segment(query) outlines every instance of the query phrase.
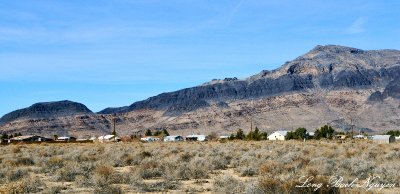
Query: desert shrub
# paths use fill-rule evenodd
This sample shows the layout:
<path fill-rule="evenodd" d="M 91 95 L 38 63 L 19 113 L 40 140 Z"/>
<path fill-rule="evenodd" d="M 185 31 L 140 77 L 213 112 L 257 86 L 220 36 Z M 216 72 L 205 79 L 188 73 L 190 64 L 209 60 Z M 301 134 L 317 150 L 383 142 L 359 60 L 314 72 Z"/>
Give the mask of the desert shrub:
<path fill-rule="evenodd" d="M 134 175 L 132 173 L 128 172 L 123 172 L 119 173 L 114 173 L 114 179 L 115 179 L 114 183 L 117 184 L 129 184 Z"/>
<path fill-rule="evenodd" d="M 27 176 L 22 179 L 21 180 L 8 183 L 2 187 L 0 189 L 0 193 L 20 194 L 31 193 L 37 193 L 43 190 L 43 188 L 42 188 L 44 184 L 39 178 L 32 178 L 28 176 Z"/>
<path fill-rule="evenodd" d="M 142 151 L 139 155 L 144 158 L 149 157 L 153 156 L 152 155 L 152 153 L 148 151 Z"/>
<path fill-rule="evenodd" d="M 56 156 L 58 157 L 53 157 L 49 158 L 45 164 L 44 170 L 46 171 L 53 172 L 58 169 L 63 167 L 64 165 L 64 160 L 60 157 Z"/>
<path fill-rule="evenodd" d="M 136 189 L 138 189 L 143 192 L 160 192 L 172 190 L 178 190 L 181 185 L 182 184 L 178 181 L 158 181 L 160 182 L 148 183 L 142 183 L 139 185 L 135 185 Z M 137 187 L 138 186 L 140 187 Z"/>
<path fill-rule="evenodd" d="M 284 155 L 279 160 L 279 162 L 283 162 L 281 163 L 286 164 L 293 162 L 295 160 L 299 159 L 300 157 L 300 153 L 298 152 L 293 151 L 294 152 L 290 151 L 292 152 L 289 152 Z"/>
<path fill-rule="evenodd" d="M 176 162 L 174 163 L 170 162 L 163 164 L 164 170 L 164 172 L 163 177 L 167 180 L 178 180 L 182 179 L 184 180 L 209 178 L 209 174 L 211 170 L 210 162 L 204 158 L 194 157 L 191 161 L 187 163 L 185 162 Z M 180 158 L 179 161 L 181 161 Z"/>
<path fill-rule="evenodd" d="M 258 188 L 264 193 L 284 193 L 283 189 L 281 186 L 283 183 L 279 181 L 276 178 L 272 178 L 268 176 L 264 176 L 259 178 Z"/>
<path fill-rule="evenodd" d="M 25 166 L 30 166 L 35 164 L 33 160 L 30 158 L 24 157 L 20 157 L 22 158 L 17 158 L 15 162 L 15 165 L 20 166 L 24 165 Z"/>
<path fill-rule="evenodd" d="M 245 193 L 248 194 L 264 194 L 265 192 L 259 187 L 257 182 L 253 182 L 248 184 L 247 184 L 245 189 Z"/>
<path fill-rule="evenodd" d="M 141 165 L 140 165 L 135 168 L 137 171 L 140 177 L 144 179 L 149 179 L 162 176 L 163 172 L 159 166 L 157 162 L 148 160 L 149 161 L 143 161 Z"/>
<path fill-rule="evenodd" d="M 367 178 L 369 175 L 373 170 L 375 166 L 375 163 L 371 161 L 366 161 L 362 159 L 356 158 L 348 158 L 350 159 L 345 159 L 341 162 L 339 167 L 343 174 L 349 174 L 349 175 L 363 179 Z"/>
<path fill-rule="evenodd" d="M 88 187 L 93 185 L 91 180 L 87 177 L 82 175 L 77 175 L 75 178 L 75 183 L 76 183 L 78 187 Z"/>
<path fill-rule="evenodd" d="M 256 175 L 257 173 L 257 169 L 256 169 L 251 166 L 245 166 L 247 167 L 243 167 L 239 169 L 241 177 L 242 176 L 247 177 L 251 177 Z"/>
<path fill-rule="evenodd" d="M 274 175 L 283 173 L 284 169 L 284 165 L 280 163 L 270 160 L 260 166 L 259 173 L 262 176 L 274 176 Z"/>
<path fill-rule="evenodd" d="M 12 151 L 15 155 L 15 153 L 20 153 L 21 151 L 21 146 L 17 145 L 12 147 Z"/>
<path fill-rule="evenodd" d="M 70 182 L 75 181 L 75 177 L 79 175 L 81 175 L 87 178 L 91 176 L 92 172 L 95 168 L 94 164 L 92 163 L 85 163 L 71 162 L 67 162 L 64 167 L 61 168 L 56 170 L 54 174 L 54 179 L 57 181 L 65 181 Z"/>
<path fill-rule="evenodd" d="M 229 164 L 230 164 L 231 158 L 232 157 L 226 156 L 228 157 L 222 156 L 215 156 L 210 159 L 211 161 L 211 165 L 214 171 L 215 170 L 222 170 L 226 169 Z"/>
<path fill-rule="evenodd" d="M 103 194 L 122 194 L 123 192 L 121 188 L 121 187 L 114 185 L 107 185 L 100 187 L 96 187 L 94 191 L 94 193 Z"/>
<path fill-rule="evenodd" d="M 388 153 L 383 156 L 384 159 L 389 160 L 400 160 L 400 151 L 392 151 Z"/>
<path fill-rule="evenodd" d="M 132 155 L 125 153 L 121 158 L 123 165 L 124 166 L 129 166 L 133 164 L 134 164 L 134 157 Z"/>
<path fill-rule="evenodd" d="M 180 160 L 184 162 L 189 162 L 191 159 L 192 158 L 194 157 L 194 154 L 187 152 L 186 152 L 182 154 L 181 153 Z"/>
<path fill-rule="evenodd" d="M 76 176 L 78 175 L 77 172 L 76 172 L 72 169 L 65 168 L 61 168 L 61 169 L 56 170 L 55 175 L 55 180 L 58 181 L 63 181 L 72 182 L 74 181 Z"/>
<path fill-rule="evenodd" d="M 7 180 L 11 182 L 19 180 L 27 176 L 28 175 L 28 171 L 25 169 L 16 169 L 12 170 L 9 170 L 6 174 Z"/>
<path fill-rule="evenodd" d="M 238 180 L 231 176 L 227 175 L 223 176 L 219 176 L 214 179 L 213 187 L 213 191 L 219 193 L 230 193 L 234 194 L 238 193 L 242 193 L 245 191 L 245 187 L 244 183 L 239 180 Z"/>
<path fill-rule="evenodd" d="M 110 186 L 113 182 L 113 178 L 114 170 L 112 167 L 108 166 L 99 166 L 95 169 L 95 173 L 93 176 L 93 181 L 96 187 L 99 188 L 105 188 Z"/>
<path fill-rule="evenodd" d="M 386 163 L 384 164 L 379 165 L 374 169 L 373 173 L 374 175 L 378 175 L 382 178 L 380 179 L 391 183 L 400 183 L 400 178 L 399 174 L 400 170 L 400 166 L 396 164 L 392 163 Z"/>
<path fill-rule="evenodd" d="M 336 194 L 340 192 L 337 188 L 329 187 L 325 186 L 329 184 L 329 177 L 325 176 L 316 176 L 309 182 L 315 186 L 305 187 L 296 187 L 296 185 L 301 185 L 301 184 L 298 179 L 292 179 L 284 181 L 275 178 L 262 176 L 264 177 L 259 178 L 258 188 L 264 193 L 271 193 L 294 194 L 301 194 L 308 193 L 323 194 L 328 193 Z"/>
<path fill-rule="evenodd" d="M 178 179 L 189 180 L 191 177 L 191 170 L 187 163 L 180 163 L 182 164 L 178 165 L 176 169 L 175 169 L 177 173 L 177 177 Z M 173 168 L 172 170 L 174 170 Z"/>
<path fill-rule="evenodd" d="M 47 194 L 59 194 L 63 191 L 61 190 L 65 190 L 67 188 L 63 186 L 53 186 L 49 188 L 42 193 Z"/>
<path fill-rule="evenodd" d="M 314 166 L 318 167 L 318 174 L 321 175 L 327 175 L 325 176 L 333 175 L 335 171 L 336 165 L 337 167 L 337 162 L 332 159 L 329 159 L 325 157 L 318 157 L 311 159 L 309 163 L 310 166 Z"/>

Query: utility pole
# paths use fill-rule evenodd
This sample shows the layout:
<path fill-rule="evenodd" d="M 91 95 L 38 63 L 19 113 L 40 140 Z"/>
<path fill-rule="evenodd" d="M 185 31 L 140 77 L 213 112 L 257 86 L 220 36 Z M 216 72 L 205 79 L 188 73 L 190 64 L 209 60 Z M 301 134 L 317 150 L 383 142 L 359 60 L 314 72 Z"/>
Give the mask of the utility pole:
<path fill-rule="evenodd" d="M 117 136 L 116 131 L 116 123 L 117 117 L 116 119 L 116 114 L 114 114 L 112 119 L 113 123 L 113 130 L 112 135 L 114 135 L 114 142 L 116 139 L 116 134 Z"/>
<path fill-rule="evenodd" d="M 253 121 L 251 117 L 251 132 L 253 129 Z"/>
<path fill-rule="evenodd" d="M 354 129 L 353 120 L 352 118 L 350 119 L 351 123 L 351 139 L 353 139 L 354 135 L 354 131 L 353 127 Z"/>

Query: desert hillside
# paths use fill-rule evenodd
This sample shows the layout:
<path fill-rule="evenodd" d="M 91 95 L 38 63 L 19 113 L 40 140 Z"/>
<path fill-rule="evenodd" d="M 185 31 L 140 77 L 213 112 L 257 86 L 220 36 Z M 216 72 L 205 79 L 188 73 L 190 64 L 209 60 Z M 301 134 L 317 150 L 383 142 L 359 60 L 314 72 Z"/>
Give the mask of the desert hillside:
<path fill-rule="evenodd" d="M 377 133 L 387 130 L 398 130 L 400 125 L 400 51 L 394 50 L 364 50 L 348 47 L 332 45 L 317 46 L 305 54 L 284 64 L 280 68 L 271 71 L 265 70 L 255 75 L 245 79 L 230 78 L 216 79 L 198 86 L 161 94 L 132 104 L 128 106 L 116 108 L 107 108 L 96 114 L 92 112 L 83 105 L 67 101 L 48 103 L 40 103 L 28 108 L 11 112 L 0 119 L 0 129 L 4 132 L 13 132 L 32 133 L 45 135 L 54 134 L 68 134 L 78 136 L 110 133 L 111 129 L 112 119 L 117 118 L 117 129 L 120 134 L 131 134 L 149 129 L 161 129 L 165 128 L 178 134 L 217 132 L 223 134 L 241 128 L 249 131 L 251 123 L 262 130 L 271 131 L 282 128 L 289 130 L 293 128 L 302 127 L 312 130 L 325 124 L 330 124 L 338 130 L 349 130 L 353 124 L 355 129 L 371 133 Z"/>

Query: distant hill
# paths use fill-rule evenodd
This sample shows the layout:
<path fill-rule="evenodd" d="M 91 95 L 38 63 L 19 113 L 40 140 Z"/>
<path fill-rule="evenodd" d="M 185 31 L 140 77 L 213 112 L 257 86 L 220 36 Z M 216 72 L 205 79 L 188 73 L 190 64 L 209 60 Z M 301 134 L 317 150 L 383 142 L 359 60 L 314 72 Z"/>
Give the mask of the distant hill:
<path fill-rule="evenodd" d="M 120 133 L 127 134 L 148 129 L 156 129 L 167 128 L 180 134 L 189 133 L 208 133 L 212 131 L 228 133 L 240 128 L 248 130 L 251 122 L 263 130 L 271 131 L 279 128 L 290 129 L 298 127 L 307 127 L 310 131 L 327 123 L 340 130 L 349 130 L 353 124 L 356 130 L 371 132 L 377 132 L 385 130 L 400 129 L 400 50 L 363 50 L 349 47 L 333 45 L 317 46 L 305 54 L 283 64 L 280 68 L 273 70 L 264 70 L 257 74 L 244 79 L 232 78 L 216 79 L 198 86 L 161 94 L 132 104 L 128 106 L 115 108 L 107 108 L 95 114 L 90 111 L 83 105 L 66 101 L 60 104 L 52 104 L 40 103 L 28 108 L 12 112 L 1 118 L 2 125 L 0 129 L 6 131 L 33 131 L 44 133 L 51 131 L 73 131 L 77 134 L 97 133 L 102 134 L 111 130 L 110 119 L 117 116 L 118 122 L 117 126 Z M 29 125 L 27 118 L 42 120 L 34 125 Z M 54 118 L 43 121 L 43 119 Z"/>
<path fill-rule="evenodd" d="M 46 102 L 33 104 L 32 106 L 11 112 L 7 114 L 0 118 L 0 122 L 5 123 L 13 121 L 18 119 L 31 118 L 29 119 L 37 118 L 58 117 L 62 116 L 66 116 L 78 114 L 89 114 L 93 112 L 88 109 L 85 105 L 78 103 L 66 100 L 62 101 L 54 102 Z"/>

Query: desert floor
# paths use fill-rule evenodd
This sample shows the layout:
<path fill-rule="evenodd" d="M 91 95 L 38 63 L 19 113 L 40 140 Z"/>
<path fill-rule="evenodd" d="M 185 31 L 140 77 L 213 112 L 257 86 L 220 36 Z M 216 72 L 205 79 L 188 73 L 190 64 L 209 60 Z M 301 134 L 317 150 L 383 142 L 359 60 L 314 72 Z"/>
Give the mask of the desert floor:
<path fill-rule="evenodd" d="M 367 141 L 348 141 L 344 143 L 333 141 L 229 141 L 227 142 L 216 142 L 142 143 L 138 142 L 54 144 L 50 143 L 10 145 L 0 146 L 0 193 L 139 193 L 143 192 L 160 193 L 314 193 L 400 193 L 400 143 L 388 144 L 378 144 Z M 334 182 L 342 176 L 345 180 Z M 309 182 L 305 183 L 308 178 Z"/>

